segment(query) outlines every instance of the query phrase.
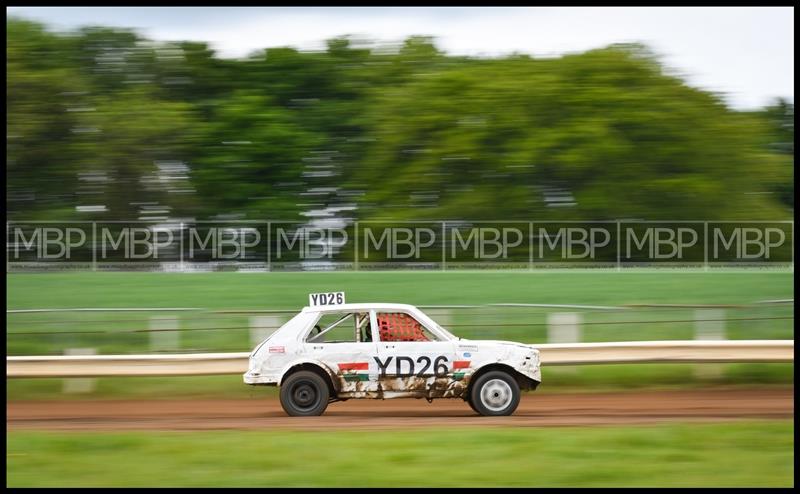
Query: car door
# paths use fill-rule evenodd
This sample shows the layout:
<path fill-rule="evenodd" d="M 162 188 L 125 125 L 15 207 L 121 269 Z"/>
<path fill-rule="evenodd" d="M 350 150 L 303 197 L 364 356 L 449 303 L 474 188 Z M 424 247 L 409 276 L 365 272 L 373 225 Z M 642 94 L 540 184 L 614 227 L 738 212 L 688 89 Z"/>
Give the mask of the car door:
<path fill-rule="evenodd" d="M 378 342 L 378 355 L 376 359 L 378 366 L 378 381 L 381 393 L 386 397 L 401 397 L 406 396 L 434 398 L 457 396 L 460 388 L 458 381 L 453 377 L 453 370 L 456 357 L 456 346 L 453 341 L 441 339 L 411 314 L 403 311 L 395 310 L 377 310 L 372 312 L 375 337 Z"/>
<path fill-rule="evenodd" d="M 340 386 L 339 397 L 371 397 L 376 393 L 378 384 L 377 366 L 373 358 L 377 353 L 376 343 L 369 338 L 365 338 L 369 331 L 370 315 L 368 311 L 352 311 L 348 312 L 328 312 L 321 315 L 306 337 L 304 343 L 308 354 L 328 366 L 335 374 Z"/>

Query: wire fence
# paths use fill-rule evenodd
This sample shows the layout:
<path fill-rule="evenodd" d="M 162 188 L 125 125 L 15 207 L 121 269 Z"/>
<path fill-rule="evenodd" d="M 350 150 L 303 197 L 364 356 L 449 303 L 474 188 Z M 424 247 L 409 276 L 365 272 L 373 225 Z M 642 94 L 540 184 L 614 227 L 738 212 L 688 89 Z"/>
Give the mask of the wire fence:
<path fill-rule="evenodd" d="M 15 331 L 7 331 L 6 335 L 40 335 L 59 334 L 63 335 L 76 334 L 115 334 L 134 333 L 167 332 L 212 331 L 245 330 L 249 330 L 252 326 L 234 326 L 232 327 L 177 328 L 152 329 L 154 328 L 89 331 L 27 331 L 23 332 Z M 787 316 L 783 317 L 760 317 L 738 318 L 694 319 L 658 320 L 616 321 L 594 322 L 582 322 L 581 325 L 587 326 L 630 324 L 638 324 L 642 325 L 653 324 L 682 323 L 721 322 L 734 321 L 790 320 L 793 320 L 795 316 Z M 483 327 L 487 328 L 498 327 L 556 326 L 569 326 L 573 323 L 532 323 L 511 323 L 449 324 L 448 327 Z M 282 326 L 258 326 L 262 329 L 278 329 Z"/>
<path fill-rule="evenodd" d="M 458 336 L 470 339 L 502 339 L 531 343 L 626 341 L 670 339 L 793 339 L 793 298 L 744 304 L 636 304 L 615 307 L 572 304 L 506 304 L 418 306 L 437 322 Z M 264 339 L 296 314 L 298 309 L 119 308 L 103 308 L 59 309 L 7 309 L 7 355 L 62 354 L 74 348 L 91 348 L 100 353 L 219 351 L 243 350 Z"/>

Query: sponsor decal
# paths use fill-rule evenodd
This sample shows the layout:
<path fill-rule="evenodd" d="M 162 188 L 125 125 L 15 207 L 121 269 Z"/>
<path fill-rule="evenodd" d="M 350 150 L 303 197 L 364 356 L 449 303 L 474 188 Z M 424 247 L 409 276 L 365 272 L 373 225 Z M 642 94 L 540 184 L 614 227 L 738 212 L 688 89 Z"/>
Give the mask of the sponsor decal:
<path fill-rule="evenodd" d="M 283 346 L 270 346 L 269 349 L 269 353 L 285 353 L 285 347 Z"/>
<path fill-rule="evenodd" d="M 464 369 L 468 369 L 470 365 L 470 361 L 454 361 L 453 364 L 454 373 L 453 374 L 453 380 L 462 380 L 465 375 Z M 469 353 L 465 353 L 465 357 L 469 355 Z"/>
<path fill-rule="evenodd" d="M 344 379 L 349 382 L 358 381 L 365 381 L 369 380 L 369 362 L 357 362 L 355 363 L 339 363 L 337 365 Z"/>

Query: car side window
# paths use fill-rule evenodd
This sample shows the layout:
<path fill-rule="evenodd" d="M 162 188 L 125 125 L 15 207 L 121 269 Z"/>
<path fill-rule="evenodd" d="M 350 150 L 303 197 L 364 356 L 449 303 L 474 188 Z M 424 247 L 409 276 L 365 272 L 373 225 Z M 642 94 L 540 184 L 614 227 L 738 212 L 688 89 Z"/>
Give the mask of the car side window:
<path fill-rule="evenodd" d="M 365 330 L 369 335 L 369 320 L 368 313 L 328 313 L 321 316 L 317 321 L 305 340 L 310 343 L 340 343 L 366 341 L 364 339 Z"/>
<path fill-rule="evenodd" d="M 427 342 L 440 340 L 434 334 L 429 331 L 411 315 L 399 312 L 380 312 L 376 314 L 378 329 L 378 333 L 381 342 L 389 342 L 393 341 L 398 342 Z"/>

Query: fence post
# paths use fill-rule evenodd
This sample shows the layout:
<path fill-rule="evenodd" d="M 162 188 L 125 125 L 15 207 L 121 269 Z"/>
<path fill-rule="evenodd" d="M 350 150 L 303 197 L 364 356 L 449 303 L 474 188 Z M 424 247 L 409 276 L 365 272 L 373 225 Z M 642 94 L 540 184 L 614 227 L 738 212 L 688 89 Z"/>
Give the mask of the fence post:
<path fill-rule="evenodd" d="M 250 318 L 250 342 L 251 348 L 256 346 L 274 332 L 281 326 L 282 322 L 280 317 L 272 315 L 254 316 Z"/>
<path fill-rule="evenodd" d="M 62 392 L 65 394 L 91 393 L 95 388 L 96 382 L 96 378 L 67 378 L 63 380 L 63 385 Z M 72 348 L 63 350 L 65 355 L 96 355 L 97 351 L 96 348 Z"/>
<path fill-rule="evenodd" d="M 151 316 L 149 323 L 149 336 L 150 350 L 153 352 L 166 352 L 179 350 L 180 346 L 179 320 L 177 316 Z"/>
<path fill-rule="evenodd" d="M 725 313 L 724 309 L 696 309 L 694 313 L 695 325 L 695 340 L 726 340 L 725 327 Z M 723 368 L 721 364 L 708 363 L 710 364 L 699 364 L 695 366 L 694 371 L 695 377 L 702 379 L 719 379 L 723 374 Z"/>
<path fill-rule="evenodd" d="M 548 330 L 548 343 L 578 343 L 581 339 L 581 332 L 580 328 L 581 322 L 581 315 L 577 313 L 568 312 L 570 313 L 549 313 L 547 317 Z"/>
<path fill-rule="evenodd" d="M 572 312 L 566 312 L 564 313 L 548 313 L 547 318 L 547 331 L 548 343 L 579 343 L 581 340 L 581 314 Z M 559 372 L 573 374 L 578 372 L 577 367 L 571 366 L 559 368 Z"/>
<path fill-rule="evenodd" d="M 434 320 L 442 327 L 449 330 L 452 323 L 452 311 L 448 309 L 441 309 L 443 310 L 435 315 Z"/>

